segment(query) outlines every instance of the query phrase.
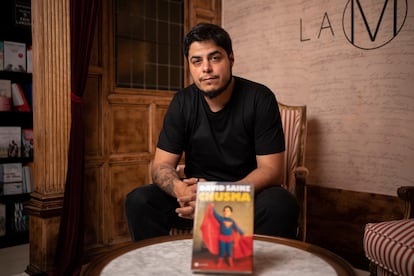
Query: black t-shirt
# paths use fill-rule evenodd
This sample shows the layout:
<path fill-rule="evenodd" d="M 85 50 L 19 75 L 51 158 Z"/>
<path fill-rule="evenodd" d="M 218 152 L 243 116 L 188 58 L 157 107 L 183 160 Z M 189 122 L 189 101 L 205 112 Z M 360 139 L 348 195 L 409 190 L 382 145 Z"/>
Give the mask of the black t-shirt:
<path fill-rule="evenodd" d="M 285 151 L 285 146 L 283 130 L 276 98 L 272 91 L 265 86 L 239 77 L 235 77 L 235 84 L 232 97 L 223 109 L 217 112 L 212 112 L 202 94 L 194 84 L 177 92 L 171 102 L 166 114 L 157 147 L 166 151 L 176 154 L 181 154 L 185 151 L 185 174 L 189 177 L 201 177 L 211 181 L 239 181 L 257 167 L 256 156 L 281 152 Z"/>

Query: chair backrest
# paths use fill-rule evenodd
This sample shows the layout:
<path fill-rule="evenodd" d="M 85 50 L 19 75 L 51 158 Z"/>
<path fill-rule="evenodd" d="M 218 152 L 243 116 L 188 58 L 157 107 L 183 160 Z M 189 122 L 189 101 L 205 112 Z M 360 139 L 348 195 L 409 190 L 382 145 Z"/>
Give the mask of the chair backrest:
<path fill-rule="evenodd" d="M 279 102 L 279 108 L 284 131 L 286 151 L 285 152 L 285 161 L 284 182 L 285 188 L 294 193 L 296 184 L 295 175 L 295 170 L 300 167 L 304 167 L 305 157 L 305 150 L 307 126 L 306 110 L 306 106 L 290 106 Z"/>

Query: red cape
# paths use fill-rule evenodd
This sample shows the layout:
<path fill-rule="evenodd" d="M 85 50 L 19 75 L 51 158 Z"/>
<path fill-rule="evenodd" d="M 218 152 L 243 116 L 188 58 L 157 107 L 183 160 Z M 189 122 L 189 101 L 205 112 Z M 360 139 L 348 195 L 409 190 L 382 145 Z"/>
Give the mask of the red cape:
<path fill-rule="evenodd" d="M 202 223 L 200 227 L 203 240 L 210 253 L 215 255 L 219 255 L 219 244 L 220 226 L 213 213 L 213 206 L 209 205 L 207 209 Z M 237 231 L 233 231 L 233 238 L 234 242 L 233 253 L 233 258 L 240 258 L 250 256 L 252 255 L 253 245 L 253 236 L 248 236 L 240 235 Z"/>

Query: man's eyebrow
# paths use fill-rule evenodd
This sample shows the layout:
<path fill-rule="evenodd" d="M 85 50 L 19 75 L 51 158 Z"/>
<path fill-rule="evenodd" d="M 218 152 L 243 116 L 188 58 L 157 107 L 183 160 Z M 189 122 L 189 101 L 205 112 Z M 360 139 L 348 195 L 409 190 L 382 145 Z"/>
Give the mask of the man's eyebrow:
<path fill-rule="evenodd" d="M 214 51 L 208 54 L 207 56 L 210 57 L 217 54 L 223 54 L 219 51 L 218 50 Z M 190 59 L 197 59 L 201 58 L 201 56 L 193 55 L 195 56 L 191 56 Z"/>

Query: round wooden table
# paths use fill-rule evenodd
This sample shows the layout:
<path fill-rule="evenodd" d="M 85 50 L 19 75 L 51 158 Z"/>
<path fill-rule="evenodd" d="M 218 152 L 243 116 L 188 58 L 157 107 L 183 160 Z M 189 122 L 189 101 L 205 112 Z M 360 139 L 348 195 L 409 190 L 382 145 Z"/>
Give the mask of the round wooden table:
<path fill-rule="evenodd" d="M 191 272 L 192 235 L 172 236 L 160 237 L 131 243 L 111 251 L 96 258 L 83 270 L 82 275 L 159 275 L 198 275 Z M 275 237 L 254 235 L 254 270 L 253 275 L 316 275 L 320 276 L 327 275 L 357 275 L 349 263 L 337 255 L 325 249 L 305 242 Z"/>

